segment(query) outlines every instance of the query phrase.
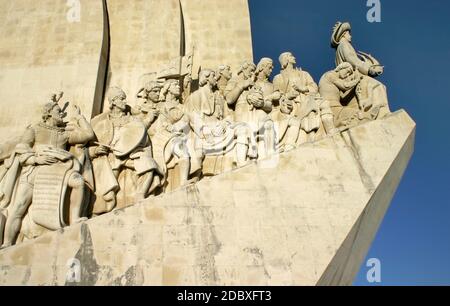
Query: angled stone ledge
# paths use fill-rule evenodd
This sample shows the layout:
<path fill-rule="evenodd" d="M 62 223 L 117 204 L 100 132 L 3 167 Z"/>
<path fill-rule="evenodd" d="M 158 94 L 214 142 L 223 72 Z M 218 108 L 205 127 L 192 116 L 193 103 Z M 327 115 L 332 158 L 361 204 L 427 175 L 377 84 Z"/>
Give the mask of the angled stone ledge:
<path fill-rule="evenodd" d="M 404 110 L 392 114 L 382 120 L 365 123 L 340 134 L 307 144 L 269 161 L 261 161 L 166 194 L 56 232 L 50 233 L 28 242 L 0 251 L 0 285 L 24 284 L 47 285 L 305 285 L 350 285 L 354 279 L 381 222 L 413 152 L 415 132 L 415 124 Z M 67 282 L 67 273 L 74 258 L 80 262 L 80 283 Z"/>

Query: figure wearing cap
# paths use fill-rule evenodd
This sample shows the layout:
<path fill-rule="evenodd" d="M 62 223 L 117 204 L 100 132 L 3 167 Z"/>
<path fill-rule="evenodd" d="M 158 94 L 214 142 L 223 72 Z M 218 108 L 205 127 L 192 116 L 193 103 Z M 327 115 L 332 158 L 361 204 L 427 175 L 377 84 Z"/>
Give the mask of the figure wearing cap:
<path fill-rule="evenodd" d="M 159 117 L 161 103 L 160 102 L 160 93 L 163 86 L 163 83 L 155 81 L 150 81 L 142 88 L 138 91 L 137 97 L 139 100 L 138 104 L 131 110 L 132 114 L 136 116 L 142 120 L 148 129 L 151 125 Z"/>
<path fill-rule="evenodd" d="M 265 100 L 263 90 L 260 86 L 255 86 L 256 78 L 255 72 L 256 70 L 256 64 L 245 60 L 240 67 L 236 76 L 231 79 L 227 86 L 226 93 L 226 100 L 229 106 L 234 107 L 234 121 L 247 124 L 248 128 L 240 127 L 237 132 L 241 141 L 238 140 L 238 152 L 237 156 L 247 156 L 248 160 L 256 157 L 263 158 L 273 154 L 275 150 L 273 123 L 267 113 L 272 110 L 272 101 Z"/>
<path fill-rule="evenodd" d="M 90 154 L 93 161 L 96 200 L 93 206 L 93 214 L 96 215 L 108 212 L 117 207 L 121 208 L 132 202 L 145 198 L 157 187 L 160 170 L 152 155 L 152 150 L 145 122 L 141 119 L 131 114 L 131 109 L 126 100 L 127 96 L 123 90 L 117 87 L 109 88 L 108 99 L 110 104 L 109 111 L 92 118 L 91 123 L 97 140 L 90 149 Z M 121 200 L 117 199 L 118 192 L 121 191 Z M 129 178 L 129 172 L 136 179 Z M 123 171 L 126 171 L 123 176 L 119 177 Z"/>
<path fill-rule="evenodd" d="M 234 161 L 239 166 L 245 165 L 247 158 L 248 140 L 248 136 L 251 132 L 246 124 L 232 122 L 232 118 L 224 116 L 225 100 L 218 88 L 217 79 L 215 71 L 208 69 L 202 69 L 199 74 L 199 89 L 191 94 L 186 101 L 186 110 L 189 116 L 196 150 L 203 160 L 202 171 L 204 175 L 208 175 L 220 173 L 224 169 L 217 169 L 216 165 L 222 166 L 226 169 L 231 169 Z M 225 167 L 223 164 L 222 160 L 225 160 Z"/>
<path fill-rule="evenodd" d="M 154 157 L 162 171 L 162 175 L 161 186 L 164 191 L 172 190 L 177 187 L 185 185 L 189 183 L 190 177 L 200 170 L 201 166 L 201 162 L 195 151 L 194 146 L 188 136 L 190 133 L 189 118 L 185 113 L 184 106 L 180 101 L 182 94 L 179 80 L 173 79 L 167 79 L 161 89 L 159 97 L 159 115 L 157 119 L 151 126 L 149 130 L 149 134 L 152 142 Z M 171 175 L 178 167 L 178 175 Z"/>
<path fill-rule="evenodd" d="M 93 129 L 81 114 L 78 106 L 73 106 L 73 115 L 68 122 L 63 121 L 67 113 L 57 104 L 64 93 L 50 95 L 50 101 L 43 106 L 41 122 L 29 126 L 17 144 L 10 158 L 6 162 L 8 170 L 1 185 L 3 197 L 1 205 L 4 209 L 9 206 L 4 235 L 4 247 L 14 244 L 20 231 L 28 238 L 33 238 L 48 230 L 56 230 L 64 226 L 85 220 L 84 211 L 84 196 L 85 180 L 81 174 L 82 168 L 81 160 L 68 150 L 71 145 L 85 146 L 94 136 Z M 22 224 L 23 218 L 28 218 L 26 223 L 31 226 L 24 231 Z M 66 190 L 70 190 L 70 201 L 66 203 Z"/>
<path fill-rule="evenodd" d="M 331 44 L 332 48 L 336 49 L 336 67 L 345 62 L 349 63 L 362 74 L 367 76 L 376 77 L 383 73 L 383 68 L 376 59 L 368 54 L 361 52 L 357 52 L 352 45 L 351 26 L 349 22 L 337 22 L 333 29 L 331 40 Z"/>
<path fill-rule="evenodd" d="M 348 102 L 352 98 L 349 93 L 353 95 L 357 102 L 356 104 L 360 111 L 357 116 L 358 120 L 371 119 L 375 120 L 381 118 L 390 113 L 388 102 L 387 91 L 385 86 L 375 78 L 383 73 L 384 69 L 376 59 L 369 54 L 360 51 L 356 51 L 352 45 L 351 26 L 348 22 L 337 22 L 333 29 L 331 40 L 331 46 L 336 49 L 336 62 L 337 70 L 346 71 L 341 69 L 345 65 L 350 65 L 354 70 L 359 72 L 362 76 L 357 84 L 354 91 L 348 91 L 346 95 L 346 99 L 341 98 L 341 102 L 349 100 L 343 104 L 348 104 L 348 107 L 355 103 Z M 334 72 L 329 72 L 327 76 L 331 76 Z M 349 72 L 349 76 L 353 76 L 353 72 Z"/>

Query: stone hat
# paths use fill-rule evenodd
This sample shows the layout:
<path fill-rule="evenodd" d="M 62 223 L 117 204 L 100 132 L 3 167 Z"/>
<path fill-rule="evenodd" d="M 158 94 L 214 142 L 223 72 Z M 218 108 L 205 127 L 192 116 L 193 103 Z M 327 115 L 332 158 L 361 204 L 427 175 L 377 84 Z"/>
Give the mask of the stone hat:
<path fill-rule="evenodd" d="M 351 27 L 350 23 L 346 22 L 337 22 L 334 27 L 333 30 L 331 40 L 331 46 L 336 49 L 342 36 L 346 31 L 351 31 Z"/>
<path fill-rule="evenodd" d="M 159 81 L 150 81 L 145 84 L 145 89 L 149 91 L 150 91 L 155 88 L 161 89 L 163 87 L 164 83 L 163 81 L 161 82 L 162 81 L 157 82 Z"/>
<path fill-rule="evenodd" d="M 111 102 L 115 99 L 119 97 L 127 98 L 126 97 L 126 95 L 124 91 L 118 87 L 111 87 L 109 90 L 108 94 L 108 98 L 109 102 Z"/>

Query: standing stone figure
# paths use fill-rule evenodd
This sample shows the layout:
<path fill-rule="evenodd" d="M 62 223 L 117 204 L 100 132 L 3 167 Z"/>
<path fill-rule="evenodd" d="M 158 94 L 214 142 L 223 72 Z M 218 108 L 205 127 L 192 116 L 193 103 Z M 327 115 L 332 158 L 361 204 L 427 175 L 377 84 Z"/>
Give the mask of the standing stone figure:
<path fill-rule="evenodd" d="M 224 118 L 224 108 L 226 103 L 224 98 L 217 89 L 217 79 L 214 71 L 208 69 L 200 70 L 199 79 L 199 89 L 190 95 L 186 103 L 186 109 L 189 114 L 191 127 L 194 132 L 196 145 L 203 156 L 210 157 L 216 160 L 224 155 L 228 155 L 233 152 L 234 157 L 230 158 L 236 162 L 237 166 L 241 166 L 246 163 L 247 155 L 246 151 L 249 146 L 249 142 L 252 138 L 251 131 L 246 123 L 234 123 L 229 120 Z M 208 173 L 217 174 L 215 170 L 205 169 L 205 163 L 202 172 L 208 174 Z M 245 147 L 239 150 L 239 146 Z"/>
<path fill-rule="evenodd" d="M 276 148 L 280 153 L 294 149 L 296 146 L 297 140 L 299 136 L 301 121 L 293 114 L 294 102 L 291 100 L 283 96 L 280 100 L 280 106 L 273 111 L 271 115 L 276 126 L 277 138 L 277 144 Z"/>
<path fill-rule="evenodd" d="M 231 67 L 228 65 L 220 65 L 217 69 L 215 73 L 216 78 L 217 82 L 217 87 L 220 93 L 225 97 L 225 92 L 229 81 L 231 80 L 232 76 Z"/>
<path fill-rule="evenodd" d="M 152 156 L 152 151 L 145 123 L 140 119 L 131 114 L 131 110 L 126 100 L 126 94 L 120 88 L 112 87 L 109 91 L 108 98 L 110 105 L 110 110 L 93 118 L 91 122 L 97 141 L 90 151 L 93 161 L 95 181 L 95 193 L 97 197 L 93 207 L 93 214 L 97 215 L 111 211 L 117 206 L 122 207 L 127 204 L 117 203 L 117 195 L 120 189 L 123 193 L 125 199 L 131 197 L 134 201 L 144 199 L 153 190 L 152 185 L 155 175 L 159 175 L 159 168 Z M 129 170 L 134 177 L 130 178 L 128 186 L 122 186 L 119 182 L 119 175 L 125 170 Z M 126 181 L 128 177 L 121 178 Z"/>
<path fill-rule="evenodd" d="M 155 81 L 150 81 L 138 92 L 137 97 L 139 99 L 137 105 L 131 110 L 132 114 L 142 120 L 148 130 L 155 121 L 159 116 L 161 104 L 160 98 L 160 94 L 162 87 L 162 83 Z"/>
<path fill-rule="evenodd" d="M 298 144 L 299 144 L 309 141 L 313 141 L 321 125 L 320 108 L 319 100 L 317 99 L 318 87 L 309 73 L 296 67 L 296 58 L 289 52 L 285 52 L 280 55 L 279 59 L 281 66 L 281 73 L 274 78 L 274 83 L 275 89 L 283 93 L 286 97 L 286 98 L 294 101 L 294 113 L 301 121 L 301 128 L 300 135 L 298 139 Z"/>
<path fill-rule="evenodd" d="M 89 124 L 81 114 L 77 106 L 73 106 L 74 117 L 67 123 L 62 120 L 68 114 L 59 107 L 58 102 L 62 96 L 62 92 L 58 95 L 53 95 L 51 101 L 44 105 L 42 112 L 42 121 L 27 128 L 16 147 L 10 159 L 9 176 L 4 178 L 18 177 L 15 187 L 11 183 L 6 183 L 7 186 L 17 188 L 14 192 L 6 221 L 3 248 L 14 244 L 22 226 L 22 221 L 27 213 L 33 223 L 48 230 L 56 230 L 64 226 L 86 220 L 83 215 L 84 207 L 85 182 L 81 174 L 82 166 L 78 158 L 68 151 L 70 145 L 84 145 L 95 137 Z M 65 201 L 67 188 L 71 188 L 69 210 Z M 13 194 L 9 191 L 3 190 L 4 193 Z M 67 217 L 66 210 L 71 211 Z"/>
<path fill-rule="evenodd" d="M 356 89 L 359 107 L 362 110 L 373 119 L 381 118 L 390 113 L 386 89 L 384 85 L 378 81 L 374 79 L 384 72 L 383 66 L 372 56 L 364 52 L 356 51 L 352 45 L 351 26 L 349 22 L 337 22 L 333 29 L 331 40 L 331 44 L 332 48 L 336 49 L 336 67 L 345 62 L 350 63 L 354 69 L 358 71 L 364 76 L 361 80 Z"/>
<path fill-rule="evenodd" d="M 273 123 L 267 113 L 272 109 L 272 105 L 268 103 L 264 98 L 263 90 L 255 85 L 256 78 L 255 74 L 256 66 L 250 62 L 244 62 L 238 71 L 237 74 L 228 84 L 226 92 L 226 99 L 228 104 L 234 107 L 234 121 L 247 123 L 251 128 L 253 136 L 256 140 L 258 147 L 256 151 L 251 148 L 244 149 L 242 145 L 240 149 L 247 150 L 247 156 L 262 158 L 272 155 L 275 150 L 275 140 Z M 238 153 L 239 156 L 243 156 L 243 153 Z"/>
<path fill-rule="evenodd" d="M 318 92 L 318 87 L 309 73 L 301 69 L 296 67 L 297 62 L 295 56 L 290 52 L 285 52 L 280 55 L 279 60 L 281 67 L 281 72 L 274 79 L 274 88 L 287 96 L 288 99 L 293 99 L 299 96 L 303 99 L 307 96 L 312 94 L 313 95 Z"/>
<path fill-rule="evenodd" d="M 229 82 L 232 78 L 232 74 L 231 67 L 228 65 L 221 65 L 216 69 L 215 73 L 217 84 L 218 93 L 223 97 L 224 101 L 226 101 L 226 90 Z M 233 121 L 234 113 L 234 111 L 230 105 L 226 102 L 225 104 L 224 102 L 224 118 L 226 118 L 231 121 Z"/>
<path fill-rule="evenodd" d="M 360 83 L 362 76 L 357 70 L 355 71 L 350 63 L 345 62 L 340 64 L 337 68 L 324 74 L 319 82 L 319 91 L 321 96 L 329 106 L 333 114 L 334 119 L 334 123 L 324 122 L 326 129 L 333 128 L 334 126 L 341 127 L 349 125 L 352 120 L 359 120 L 358 116 L 360 112 L 357 107 L 352 107 L 352 103 L 356 103 L 353 98 L 356 94 L 356 86 Z"/>
<path fill-rule="evenodd" d="M 156 160 L 162 171 L 163 175 L 162 185 L 164 190 L 168 182 L 170 169 L 174 169 L 178 165 L 179 172 L 176 178 L 170 178 L 173 183 L 172 189 L 177 186 L 185 186 L 189 181 L 190 175 L 199 171 L 201 162 L 195 152 L 193 144 L 189 141 L 188 137 L 190 133 L 189 119 L 184 110 L 184 106 L 180 103 L 181 89 L 178 80 L 168 79 L 160 91 L 159 104 L 159 115 L 157 119 L 150 127 L 149 132 L 153 147 L 153 152 Z"/>
<path fill-rule="evenodd" d="M 273 107 L 278 105 L 281 95 L 280 91 L 276 90 L 274 86 L 269 79 L 274 67 L 273 64 L 273 60 L 269 58 L 262 58 L 257 65 L 255 73 L 256 75 L 256 79 L 255 86 L 260 87 L 263 92 L 265 103 L 265 107 L 263 108 L 267 113 L 271 112 Z"/>

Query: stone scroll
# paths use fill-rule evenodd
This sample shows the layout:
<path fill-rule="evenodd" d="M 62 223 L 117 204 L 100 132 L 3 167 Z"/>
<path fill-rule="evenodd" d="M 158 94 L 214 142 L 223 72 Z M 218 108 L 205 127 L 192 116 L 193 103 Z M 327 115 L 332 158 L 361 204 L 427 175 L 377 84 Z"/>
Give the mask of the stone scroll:
<path fill-rule="evenodd" d="M 31 208 L 32 219 L 39 225 L 54 230 L 61 228 L 63 210 L 62 204 L 64 200 L 66 191 L 66 179 L 68 171 L 71 167 L 70 162 L 66 163 L 59 163 L 48 166 L 38 167 L 33 192 L 33 202 Z"/>

